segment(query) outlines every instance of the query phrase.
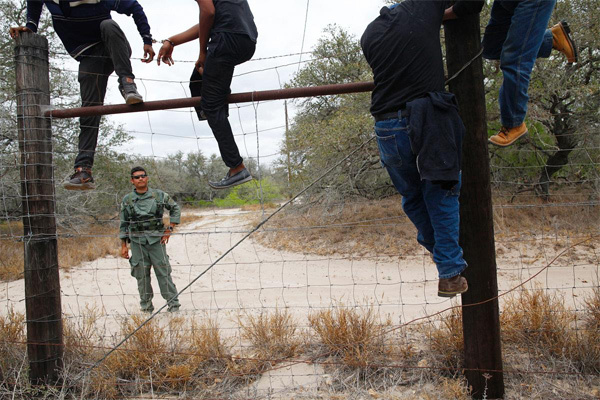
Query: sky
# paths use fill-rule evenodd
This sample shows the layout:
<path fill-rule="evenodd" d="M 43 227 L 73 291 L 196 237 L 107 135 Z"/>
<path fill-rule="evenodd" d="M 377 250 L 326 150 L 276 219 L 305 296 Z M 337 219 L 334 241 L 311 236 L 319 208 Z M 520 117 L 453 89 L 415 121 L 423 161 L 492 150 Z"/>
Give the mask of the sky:
<path fill-rule="evenodd" d="M 359 39 L 369 22 L 377 16 L 385 0 L 348 0 L 344 1 L 322 0 L 248 0 L 259 32 L 256 51 L 252 60 L 236 67 L 232 85 L 232 93 L 278 89 L 298 71 L 298 61 L 310 59 L 310 54 L 299 55 L 301 48 L 310 52 L 329 24 L 337 24 Z M 147 156 L 166 157 L 179 151 L 186 153 L 201 150 L 205 156 L 218 152 L 217 144 L 207 123 L 198 121 L 192 109 L 179 109 L 108 116 L 110 120 L 122 126 L 135 138 L 118 150 Z M 113 12 L 113 17 L 124 31 L 132 47 L 132 63 L 138 89 L 146 101 L 189 97 L 188 83 L 199 49 L 197 41 L 177 46 L 172 54 L 176 64 L 172 66 L 141 63 L 143 43 L 132 18 Z M 251 103 L 232 105 L 229 119 L 243 158 L 260 156 L 261 165 L 271 164 L 277 157 L 285 129 L 284 101 L 273 101 L 256 104 Z M 198 6 L 194 0 L 138 0 L 143 6 L 151 26 L 153 37 L 157 40 L 165 39 L 198 23 Z M 110 79 L 105 104 L 118 104 L 124 102 L 118 91 L 116 77 L 113 73 Z M 65 69 L 74 73 L 78 67 L 76 61 L 66 61 Z M 294 113 L 294 106 L 289 104 L 290 120 Z M 161 46 L 158 42 L 154 47 L 156 54 Z M 270 58 L 290 54 L 294 56 Z M 303 48 L 303 36 L 306 25 L 306 31 Z"/>

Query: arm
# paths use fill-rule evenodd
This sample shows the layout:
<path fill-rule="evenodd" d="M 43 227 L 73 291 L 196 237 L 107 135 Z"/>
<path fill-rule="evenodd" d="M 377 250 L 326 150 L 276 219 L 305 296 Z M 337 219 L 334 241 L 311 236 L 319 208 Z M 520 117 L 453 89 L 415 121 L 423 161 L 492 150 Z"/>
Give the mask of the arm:
<path fill-rule="evenodd" d="M 170 218 L 169 223 L 169 227 L 165 231 L 161 239 L 161 243 L 164 244 L 168 243 L 171 234 L 175 226 L 180 223 L 181 210 L 177 203 L 166 193 L 164 193 L 163 201 L 164 201 L 165 208 L 169 210 L 169 216 Z"/>
<path fill-rule="evenodd" d="M 14 38 L 18 37 L 20 32 L 32 32 L 36 33 L 38 28 L 39 21 L 41 14 L 43 5 L 43 1 L 39 1 L 27 0 L 27 21 L 26 26 L 11 27 L 9 31 L 10 36 L 14 39 Z"/>
<path fill-rule="evenodd" d="M 199 32 L 200 52 L 198 60 L 196 63 L 196 67 L 198 70 L 203 69 L 207 53 L 207 47 L 211 29 L 212 29 L 214 23 L 215 9 L 213 0 L 196 0 L 199 6 L 200 11 L 199 22 Z"/>
<path fill-rule="evenodd" d="M 119 237 L 121 240 L 121 257 L 128 259 L 129 257 L 127 243 L 129 236 L 128 227 L 129 229 L 129 216 L 124 202 L 121 206 L 120 217 L 120 222 Z"/>
<path fill-rule="evenodd" d="M 144 57 L 141 62 L 149 63 L 154 59 L 155 53 L 152 47 L 152 36 L 150 32 L 150 26 L 142 6 L 135 0 L 121 0 L 117 2 L 113 1 L 107 1 L 107 5 L 111 6 L 116 11 L 121 14 L 132 15 L 139 32 L 143 40 L 144 46 Z"/>
<path fill-rule="evenodd" d="M 158 65 L 160 65 L 161 60 L 166 64 L 170 66 L 174 64 L 172 57 L 172 54 L 175 46 L 189 42 L 198 38 L 199 36 L 199 25 L 197 24 L 185 31 L 170 37 L 164 42 L 158 54 L 157 61 Z"/>

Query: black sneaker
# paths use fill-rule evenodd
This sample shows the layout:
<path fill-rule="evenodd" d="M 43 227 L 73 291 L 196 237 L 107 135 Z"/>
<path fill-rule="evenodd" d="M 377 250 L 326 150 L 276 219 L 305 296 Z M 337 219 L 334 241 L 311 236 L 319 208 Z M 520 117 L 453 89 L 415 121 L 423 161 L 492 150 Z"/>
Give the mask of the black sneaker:
<path fill-rule="evenodd" d="M 215 182 L 208 181 L 210 187 L 217 190 L 224 189 L 242 184 L 250 181 L 253 179 L 251 175 L 245 167 L 244 169 L 237 173 L 233 175 L 228 172 L 225 178 L 224 177 L 221 181 Z"/>
<path fill-rule="evenodd" d="M 91 168 L 77 167 L 75 169 L 75 173 L 68 178 L 63 182 L 63 187 L 68 190 L 91 190 L 96 188 L 94 182 L 92 174 Z"/>
<path fill-rule="evenodd" d="M 137 88 L 135 84 L 133 79 L 128 77 L 118 79 L 120 83 L 119 85 L 119 89 L 123 97 L 128 105 L 138 104 L 143 102 L 143 97 L 138 93 Z"/>

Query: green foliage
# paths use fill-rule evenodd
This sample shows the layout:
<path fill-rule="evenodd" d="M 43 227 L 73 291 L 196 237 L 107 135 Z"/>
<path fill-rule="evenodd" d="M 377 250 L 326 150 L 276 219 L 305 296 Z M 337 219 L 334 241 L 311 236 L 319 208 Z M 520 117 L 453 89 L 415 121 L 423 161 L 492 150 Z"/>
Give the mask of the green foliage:
<path fill-rule="evenodd" d="M 282 145 L 282 158 L 277 165 L 278 171 L 284 173 L 291 172 L 291 190 L 296 191 L 317 178 L 330 167 L 372 137 L 373 133 L 373 122 L 369 112 L 370 104 L 370 94 L 366 93 L 318 97 L 297 101 L 299 111 Z M 300 70 L 288 86 L 299 87 L 365 81 L 372 80 L 371 70 L 363 56 L 358 40 L 341 28 L 334 25 L 325 29 L 323 36 L 313 50 L 313 60 Z M 368 197 L 379 196 L 386 191 L 390 191 L 389 181 L 380 166 L 377 147 L 374 141 L 368 146 L 363 148 L 341 168 L 328 176 L 316 189 L 316 196 L 324 196 L 331 201 L 350 195 Z"/>
<path fill-rule="evenodd" d="M 558 2 L 551 21 L 551 26 L 561 20 L 567 20 L 579 49 L 580 61 L 572 66 L 567 65 L 565 57 L 559 52 L 553 51 L 549 59 L 539 59 L 533 71 L 529 91 L 530 100 L 526 123 L 530 133 L 514 145 L 507 148 L 490 147 L 492 166 L 492 180 L 497 188 L 505 188 L 518 191 L 535 189 L 537 193 L 547 197 L 550 192 L 550 183 L 559 181 L 578 186 L 591 197 L 596 197 L 600 188 L 600 137 L 597 133 L 600 129 L 600 24 L 600 11 L 595 0 L 563 0 Z M 486 87 L 490 135 L 495 134 L 500 126 L 497 98 L 503 75 L 495 62 L 485 62 Z"/>

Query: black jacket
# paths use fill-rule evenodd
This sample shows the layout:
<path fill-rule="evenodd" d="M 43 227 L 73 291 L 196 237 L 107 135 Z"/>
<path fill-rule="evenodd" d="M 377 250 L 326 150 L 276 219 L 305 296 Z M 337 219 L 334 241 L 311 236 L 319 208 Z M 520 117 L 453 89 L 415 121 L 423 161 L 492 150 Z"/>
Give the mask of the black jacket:
<path fill-rule="evenodd" d="M 422 180 L 439 181 L 447 181 L 458 182 L 461 168 L 461 162 L 462 142 L 465 131 L 464 125 L 458 113 L 458 105 L 454 95 L 447 92 L 429 92 L 426 96 L 407 103 L 406 112 L 409 116 L 408 134 L 413 153 L 417 155 L 417 166 Z"/>

